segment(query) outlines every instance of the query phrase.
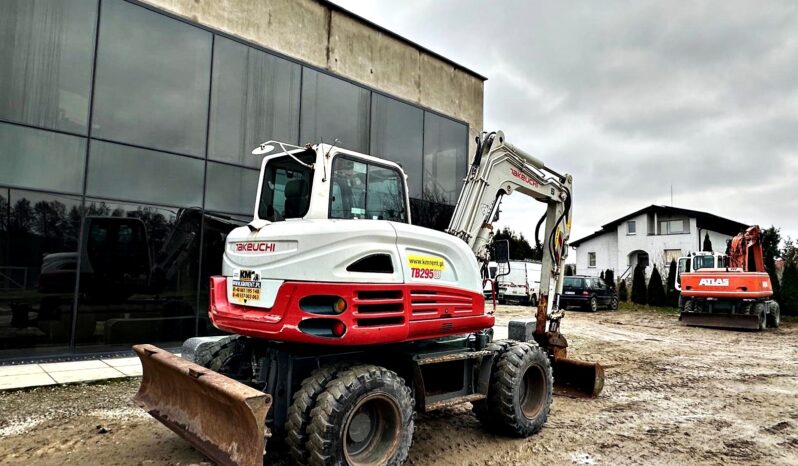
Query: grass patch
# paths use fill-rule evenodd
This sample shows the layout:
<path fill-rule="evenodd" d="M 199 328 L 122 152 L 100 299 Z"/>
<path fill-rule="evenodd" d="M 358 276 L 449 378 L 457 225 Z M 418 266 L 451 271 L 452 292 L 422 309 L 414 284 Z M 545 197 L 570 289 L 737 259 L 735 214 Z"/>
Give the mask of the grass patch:
<path fill-rule="evenodd" d="M 798 316 L 786 316 L 782 315 L 781 317 L 781 321 L 784 322 L 794 324 L 798 324 Z"/>
<path fill-rule="evenodd" d="M 639 312 L 652 313 L 666 315 L 674 315 L 674 316 L 679 314 L 679 309 L 671 307 L 660 307 L 656 306 L 640 305 L 635 303 L 627 302 L 620 302 L 619 305 L 619 310 L 631 312 Z"/>

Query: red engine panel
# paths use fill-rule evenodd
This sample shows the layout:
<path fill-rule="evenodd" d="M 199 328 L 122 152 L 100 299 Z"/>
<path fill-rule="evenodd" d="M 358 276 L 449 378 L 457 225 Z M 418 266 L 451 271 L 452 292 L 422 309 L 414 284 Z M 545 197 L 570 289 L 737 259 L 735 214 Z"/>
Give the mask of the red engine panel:
<path fill-rule="evenodd" d="M 230 303 L 227 298 L 227 276 L 213 276 L 210 281 L 211 290 L 209 316 L 218 329 L 256 338 L 301 343 L 340 345 L 372 345 L 442 337 L 473 332 L 492 327 L 495 321 L 492 311 L 486 313 L 483 294 L 460 289 L 437 285 L 411 284 L 373 284 L 286 282 L 280 287 L 273 308 L 267 309 Z M 342 313 L 314 311 L 309 305 L 302 304 L 319 297 L 341 297 L 346 303 L 346 309 Z M 341 328 L 338 322 L 343 324 L 343 333 L 339 335 Z"/>
<path fill-rule="evenodd" d="M 763 272 L 746 272 L 739 270 L 713 269 L 702 269 L 696 272 L 681 274 L 682 297 L 707 297 L 741 299 L 769 298 L 773 293 L 769 275 Z"/>

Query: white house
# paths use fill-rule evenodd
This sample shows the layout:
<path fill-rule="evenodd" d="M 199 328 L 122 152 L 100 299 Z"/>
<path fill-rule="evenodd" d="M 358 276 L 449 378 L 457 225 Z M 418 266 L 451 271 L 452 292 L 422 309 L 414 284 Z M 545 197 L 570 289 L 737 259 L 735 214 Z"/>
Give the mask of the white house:
<path fill-rule="evenodd" d="M 576 267 L 579 274 L 598 276 L 603 270 L 612 269 L 617 279 L 628 278 L 639 262 L 645 263 L 647 276 L 655 264 L 664 276 L 667 275 L 671 260 L 686 255 L 690 252 L 702 250 L 704 239 L 708 235 L 713 251 L 726 252 L 727 241 L 747 227 L 745 224 L 704 212 L 667 206 L 651 205 L 604 225 L 594 233 L 570 243 L 576 250 Z"/>

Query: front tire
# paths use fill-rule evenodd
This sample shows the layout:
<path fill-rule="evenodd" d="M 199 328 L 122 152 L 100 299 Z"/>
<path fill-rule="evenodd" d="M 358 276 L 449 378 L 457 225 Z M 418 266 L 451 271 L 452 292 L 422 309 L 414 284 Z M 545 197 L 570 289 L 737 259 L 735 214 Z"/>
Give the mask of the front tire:
<path fill-rule="evenodd" d="M 754 312 L 758 317 L 758 331 L 762 331 L 766 330 L 767 326 L 766 307 L 764 303 L 757 303 L 754 307 Z"/>
<path fill-rule="evenodd" d="M 617 297 L 612 297 L 610 301 L 609 308 L 610 310 L 614 310 L 613 311 L 618 309 L 619 302 Z"/>
<path fill-rule="evenodd" d="M 316 466 L 339 465 L 401 465 L 407 458 L 412 439 L 414 424 L 413 416 L 414 404 L 411 390 L 397 374 L 382 367 L 371 365 L 360 365 L 341 372 L 327 386 L 324 392 L 320 394 L 312 411 L 307 446 L 309 454 L 309 464 Z"/>
<path fill-rule="evenodd" d="M 499 353 L 493 367 L 487 401 L 479 404 L 480 408 L 475 410 L 481 422 L 487 427 L 505 434 L 517 437 L 527 437 L 539 431 L 547 420 L 553 395 L 553 377 L 550 362 L 545 352 L 534 342 L 503 342 L 505 350 Z"/>

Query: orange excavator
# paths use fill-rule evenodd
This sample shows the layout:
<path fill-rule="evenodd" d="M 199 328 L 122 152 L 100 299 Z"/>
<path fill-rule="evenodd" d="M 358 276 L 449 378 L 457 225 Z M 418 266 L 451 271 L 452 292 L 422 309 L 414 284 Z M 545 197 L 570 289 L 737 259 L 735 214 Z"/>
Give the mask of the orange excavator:
<path fill-rule="evenodd" d="M 771 280 L 764 266 L 761 229 L 755 225 L 734 237 L 729 243 L 727 254 L 698 254 L 680 258 L 677 287 L 681 291 L 680 306 L 680 321 L 686 325 L 757 330 L 764 330 L 769 327 L 776 328 L 780 325 L 780 312 L 778 303 L 772 299 L 773 293 Z"/>

